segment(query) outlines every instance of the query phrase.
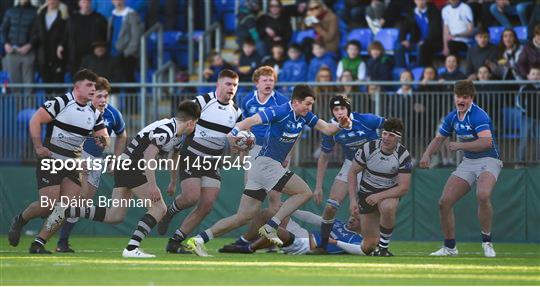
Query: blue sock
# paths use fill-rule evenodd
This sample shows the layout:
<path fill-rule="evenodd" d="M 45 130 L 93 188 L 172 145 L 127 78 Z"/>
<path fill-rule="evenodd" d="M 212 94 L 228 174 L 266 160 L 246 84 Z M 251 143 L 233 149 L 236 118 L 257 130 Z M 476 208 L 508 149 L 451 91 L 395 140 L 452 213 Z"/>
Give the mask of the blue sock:
<path fill-rule="evenodd" d="M 200 233 L 199 232 L 199 236 L 203 239 L 204 243 L 206 243 L 212 239 L 213 239 L 213 235 L 211 231 L 209 230 L 211 229 L 208 229 L 204 231 Z"/>
<path fill-rule="evenodd" d="M 67 245 L 68 243 L 69 237 L 75 225 L 75 223 L 70 223 L 72 222 L 65 221 L 60 233 L 59 239 L 57 244 L 60 245 Z"/>
<path fill-rule="evenodd" d="M 268 220 L 267 224 L 275 229 L 277 229 L 279 225 L 281 222 L 280 220 L 274 217 L 273 217 L 269 220 Z"/>
<path fill-rule="evenodd" d="M 481 232 L 482 238 L 482 242 L 490 242 L 492 241 L 491 236 L 491 234 L 489 233 L 485 234 L 487 233 Z"/>
<path fill-rule="evenodd" d="M 445 239 L 444 242 L 444 246 L 452 249 L 455 248 L 456 244 L 456 243 L 455 239 Z"/>

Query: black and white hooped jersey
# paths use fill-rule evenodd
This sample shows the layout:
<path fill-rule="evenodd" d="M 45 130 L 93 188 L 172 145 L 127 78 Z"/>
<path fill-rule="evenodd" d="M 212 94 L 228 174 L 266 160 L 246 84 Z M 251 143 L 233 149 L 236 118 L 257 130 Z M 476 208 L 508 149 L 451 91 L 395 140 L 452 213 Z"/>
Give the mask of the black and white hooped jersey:
<path fill-rule="evenodd" d="M 80 157 L 83 144 L 87 137 L 91 135 L 93 131 L 97 131 L 105 128 L 103 117 L 99 111 L 89 103 L 84 105 L 77 102 L 71 92 L 46 101 L 41 107 L 46 110 L 53 119 L 53 121 L 47 125 L 47 131 L 44 146 L 48 148 L 52 153 L 52 158 L 63 159 Z"/>
<path fill-rule="evenodd" d="M 228 103 L 222 103 L 218 101 L 214 92 L 197 96 L 194 101 L 200 105 L 201 111 L 201 115 L 196 125 L 195 131 L 186 139 L 185 150 L 188 155 L 207 156 L 222 156 L 227 140 L 226 136 L 242 118 L 241 110 L 236 106 L 232 100 Z"/>
<path fill-rule="evenodd" d="M 178 124 L 176 118 L 170 118 L 156 121 L 148 125 L 141 130 L 136 135 L 126 147 L 122 156 L 122 159 L 131 159 L 132 161 L 144 158 L 144 152 L 150 144 L 154 144 L 159 149 L 159 153 L 162 154 L 168 153 L 174 150 L 178 150 L 181 148 L 183 141 L 181 137 L 177 136 L 178 128 Z"/>
<path fill-rule="evenodd" d="M 362 145 L 357 151 L 355 157 L 355 161 L 364 168 L 361 179 L 359 192 L 370 193 L 375 193 L 384 191 L 397 185 L 398 173 L 411 173 L 412 166 L 410 154 L 404 146 L 398 143 L 396 149 L 390 154 L 385 154 L 381 149 L 381 139 L 376 139 L 368 142 Z"/>

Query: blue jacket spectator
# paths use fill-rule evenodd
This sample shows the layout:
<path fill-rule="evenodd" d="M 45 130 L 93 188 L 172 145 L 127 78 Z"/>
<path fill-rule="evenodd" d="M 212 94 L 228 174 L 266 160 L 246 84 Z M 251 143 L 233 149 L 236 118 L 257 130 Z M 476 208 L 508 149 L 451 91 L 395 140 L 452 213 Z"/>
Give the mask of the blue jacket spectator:
<path fill-rule="evenodd" d="M 307 77 L 308 65 L 301 55 L 301 49 L 298 45 L 294 45 L 294 44 L 289 47 L 288 52 L 289 60 L 285 61 L 281 70 L 279 74 L 279 82 L 302 82 L 307 81 Z"/>
<path fill-rule="evenodd" d="M 332 78 L 336 78 L 337 65 L 335 60 L 331 53 L 326 52 L 325 48 L 321 43 L 315 42 L 312 50 L 314 57 L 310 62 L 308 70 L 308 81 L 316 81 L 316 76 L 321 67 L 326 66 L 331 70 L 332 74 Z"/>

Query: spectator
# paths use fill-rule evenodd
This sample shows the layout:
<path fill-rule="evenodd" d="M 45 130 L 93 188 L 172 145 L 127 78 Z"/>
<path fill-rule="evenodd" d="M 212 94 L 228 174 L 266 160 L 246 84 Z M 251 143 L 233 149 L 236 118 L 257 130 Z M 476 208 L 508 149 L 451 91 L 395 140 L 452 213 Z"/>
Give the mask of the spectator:
<path fill-rule="evenodd" d="M 355 80 L 355 76 L 353 76 L 353 73 L 349 70 L 344 70 L 339 78 L 339 82 L 345 83 L 346 82 L 354 82 Z M 346 86 L 341 86 L 340 89 L 343 96 L 351 97 L 351 93 L 354 93 L 354 87 L 350 85 L 344 85 Z"/>
<path fill-rule="evenodd" d="M 34 29 L 34 39 L 32 44 L 35 48 L 37 55 L 37 63 L 40 74 L 44 83 L 63 83 L 65 71 L 65 60 L 57 56 L 57 48 L 61 43 L 65 30 L 66 22 L 69 16 L 67 6 L 58 0 L 47 0 L 45 4 L 38 9 L 38 13 Z"/>
<path fill-rule="evenodd" d="M 512 1 L 515 2 L 521 2 L 514 5 L 510 4 L 510 0 L 495 0 L 495 3 L 490 4 L 490 11 L 493 17 L 503 26 L 507 28 L 511 28 L 512 24 L 508 18 L 509 15 L 518 15 L 520 21 L 522 26 L 526 26 L 529 22 L 527 15 L 527 11 L 532 7 L 533 3 L 532 1 Z"/>
<path fill-rule="evenodd" d="M 215 52 L 213 53 L 212 53 L 210 57 L 212 60 L 211 65 L 204 70 L 203 74 L 204 78 L 207 82 L 211 82 L 213 83 L 217 81 L 218 80 L 218 76 L 221 71 L 225 69 L 234 70 L 232 71 L 238 70 L 234 66 L 227 62 L 223 59 L 220 53 Z"/>
<path fill-rule="evenodd" d="M 356 28 L 362 26 L 366 26 L 364 21 L 365 17 L 365 11 L 366 7 L 370 4 L 370 0 L 345 0 L 345 8 L 341 11 L 339 11 L 340 15 L 340 18 L 344 20 L 347 24 L 350 29 Z"/>
<path fill-rule="evenodd" d="M 322 66 L 318 72 L 316 76 L 315 82 L 321 83 L 322 82 L 327 82 L 330 84 L 323 86 L 315 86 L 314 89 L 313 89 L 316 95 L 332 97 L 337 91 L 338 93 L 338 87 L 331 83 L 334 81 L 331 70 L 326 66 Z"/>
<path fill-rule="evenodd" d="M 473 13 L 474 23 L 474 27 L 482 27 L 486 28 L 492 26 L 495 21 L 490 12 L 490 7 L 494 0 L 468 0 L 467 3 L 470 6 Z"/>
<path fill-rule="evenodd" d="M 271 56 L 269 56 L 265 57 L 262 61 L 263 65 L 269 66 L 274 68 L 274 70 L 279 77 L 279 74 L 282 70 L 283 65 L 286 59 L 285 53 L 285 49 L 282 44 L 277 43 L 272 45 L 271 52 Z"/>
<path fill-rule="evenodd" d="M 394 93 L 388 94 L 388 106 L 390 107 L 390 111 L 389 116 L 393 117 L 397 117 L 401 118 L 405 125 L 411 126 L 410 119 L 410 112 L 412 109 L 412 105 L 413 89 L 410 83 L 413 79 L 413 76 L 411 72 L 405 69 L 400 75 L 400 81 L 402 84 L 398 90 Z"/>
<path fill-rule="evenodd" d="M 367 62 L 367 76 L 368 80 L 373 81 L 391 81 L 392 79 L 393 62 L 391 57 L 387 56 L 384 52 L 384 48 L 379 41 L 373 41 L 368 48 L 368 52 L 371 58 Z"/>
<path fill-rule="evenodd" d="M 292 30 L 290 16 L 283 12 L 282 4 L 280 0 L 269 0 L 269 12 L 263 15 L 258 19 L 257 24 L 258 30 L 265 44 L 265 53 L 271 47 L 275 44 L 280 44 L 287 43 L 291 40 Z"/>
<path fill-rule="evenodd" d="M 441 89 L 439 85 L 430 85 L 427 83 L 437 82 L 438 78 L 437 72 L 435 68 L 431 66 L 428 66 L 423 69 L 421 80 L 420 78 L 421 83 L 418 87 L 418 91 L 421 92 L 437 92 L 441 91 Z"/>
<path fill-rule="evenodd" d="M 497 47 L 490 43 L 489 42 L 489 35 L 486 29 L 479 29 L 475 36 L 476 45 L 472 47 L 467 51 L 466 64 L 466 68 L 465 72 L 470 80 L 476 80 L 476 72 L 480 66 L 485 65 L 490 62 L 495 62 L 497 58 Z"/>
<path fill-rule="evenodd" d="M 191 99 L 195 98 L 198 93 L 197 88 L 193 86 L 185 87 L 184 85 L 179 87 L 175 87 L 172 95 L 171 96 L 171 103 L 170 107 L 171 111 L 171 116 L 175 116 L 178 106 L 182 100 L 186 99 L 186 97 Z M 190 83 L 190 77 L 188 72 L 180 70 L 176 72 L 175 77 L 175 83 Z"/>
<path fill-rule="evenodd" d="M 261 57 L 256 51 L 255 43 L 252 39 L 248 38 L 244 40 L 240 54 L 238 68 L 241 83 L 242 82 L 250 82 L 251 80 L 253 71 L 260 65 L 261 61 Z"/>
<path fill-rule="evenodd" d="M 381 90 L 382 90 L 380 85 L 368 85 L 367 90 L 367 104 L 362 106 L 363 108 L 364 106 L 368 109 L 364 108 L 364 113 L 376 113 L 377 115 L 377 108 L 381 109 L 382 109 L 382 104 L 381 106 L 380 102 L 382 99 Z M 377 107 L 377 103 L 379 103 L 379 106 Z M 363 103 L 366 103 L 366 101 L 363 101 Z"/>
<path fill-rule="evenodd" d="M 481 92 L 490 91 L 494 91 L 499 89 L 500 88 L 495 85 L 493 85 L 488 82 L 492 80 L 492 74 L 490 69 L 487 65 L 483 65 L 478 68 L 476 79 L 478 81 L 475 85 L 476 91 Z M 496 114 L 497 114 L 501 111 L 497 109 Z M 496 113 L 492 113 L 490 114 L 494 114 Z"/>
<path fill-rule="evenodd" d="M 337 69 L 335 61 L 332 55 L 326 51 L 324 44 L 316 41 L 313 45 L 312 52 L 314 56 L 311 60 L 309 64 L 307 79 L 309 81 L 314 81 L 318 72 L 322 66 L 326 66 L 331 69 L 332 75 L 335 75 Z"/>
<path fill-rule="evenodd" d="M 253 43 L 258 43 L 257 48 L 260 52 L 261 56 L 265 54 L 265 48 L 263 43 L 260 38 L 262 38 L 257 29 L 257 18 L 259 13 L 261 9 L 261 4 L 259 0 L 247 0 L 240 5 L 237 16 L 237 31 L 236 29 L 237 42 L 240 47 L 242 47 L 244 43 L 248 38 L 255 42 Z"/>
<path fill-rule="evenodd" d="M 288 55 L 289 59 L 284 62 L 283 68 L 279 74 L 279 82 L 302 82 L 307 81 L 308 65 L 301 55 L 301 48 L 297 45 L 293 44 L 289 46 Z"/>
<path fill-rule="evenodd" d="M 517 65 L 519 73 L 525 79 L 529 73 L 531 66 L 535 65 L 540 65 L 540 23 L 535 26 L 534 31 L 534 37 L 525 44 L 523 48 L 522 52 L 518 60 L 518 64 Z"/>
<path fill-rule="evenodd" d="M 72 75 L 76 73 L 81 65 L 82 58 L 93 53 L 92 43 L 99 42 L 105 42 L 107 35 L 107 19 L 100 14 L 92 10 L 92 0 L 78 0 L 80 11 L 72 16 L 67 20 L 65 31 L 61 45 L 58 46 L 57 51 L 58 58 L 66 60 L 66 68 Z"/>
<path fill-rule="evenodd" d="M 458 0 L 448 0 L 449 4 L 444 7 L 442 11 L 443 27 L 443 54 L 446 56 L 450 54 L 456 55 L 460 52 L 466 52 L 468 49 L 468 42 L 470 41 L 474 31 L 472 10 L 468 5 Z"/>
<path fill-rule="evenodd" d="M 306 26 L 315 30 L 316 40 L 323 43 L 327 51 L 334 53 L 334 55 L 338 55 L 339 51 L 340 34 L 338 28 L 338 17 L 320 0 L 309 0 L 308 12 L 304 22 Z"/>
<path fill-rule="evenodd" d="M 530 68 L 527 78 L 530 81 L 534 81 L 534 84 L 529 84 L 521 87 L 519 93 L 517 105 L 524 113 L 524 117 L 522 120 L 520 132 L 520 140 L 518 150 L 518 157 L 520 161 L 524 161 L 527 155 L 527 147 L 530 147 L 529 143 L 530 139 L 536 139 L 536 143 L 531 144 L 535 147 L 536 157 L 533 157 L 537 160 L 540 159 L 540 81 L 540 65 L 535 65 Z"/>
<path fill-rule="evenodd" d="M 517 63 L 522 50 L 522 47 L 519 42 L 517 38 L 516 34 L 514 30 L 510 28 L 506 28 L 503 32 L 500 39 L 497 58 L 497 63 L 488 63 L 490 68 L 493 72 L 494 76 L 503 80 L 518 80 L 522 79 L 518 72 L 517 67 Z"/>
<path fill-rule="evenodd" d="M 92 2 L 92 10 L 102 15 L 106 18 L 110 18 L 113 14 L 112 13 L 115 8 L 113 1 L 103 0 L 96 0 Z M 146 4 L 147 6 L 147 0 L 125 0 L 125 6 L 131 7 L 140 17 L 142 19 L 141 22 L 144 22 L 145 16 L 147 9 Z"/>
<path fill-rule="evenodd" d="M 106 42 L 95 42 L 91 45 L 93 49 L 93 54 L 87 55 L 82 59 L 80 69 L 84 68 L 89 69 L 93 71 L 97 74 L 101 76 L 106 78 L 112 82 L 116 81 L 121 77 L 118 70 L 120 66 L 109 54 L 107 50 L 107 46 L 108 46 Z"/>
<path fill-rule="evenodd" d="M 414 8 L 414 4 L 415 4 L 413 0 L 386 0 L 381 2 L 384 2 L 388 4 L 384 10 L 384 16 L 383 14 L 384 22 L 384 27 L 390 27 L 399 26 L 404 17 L 403 11 L 408 11 Z"/>
<path fill-rule="evenodd" d="M 140 43 L 140 38 L 142 34 L 142 24 L 139 15 L 132 8 L 125 6 L 125 0 L 112 0 L 113 4 L 115 7 L 108 22 L 108 40 L 111 45 L 110 55 L 117 59 L 118 66 L 123 67 L 123 77 L 122 81 L 133 82 L 137 63 L 137 59 L 139 55 Z"/>
<path fill-rule="evenodd" d="M 378 34 L 381 29 L 385 23 L 385 19 L 383 18 L 385 11 L 385 5 L 382 1 L 378 0 L 371 0 L 370 5 L 366 9 L 366 21 L 368 26 L 371 30 L 374 35 Z"/>
<path fill-rule="evenodd" d="M 354 80 L 360 80 L 362 81 L 366 79 L 366 65 L 360 57 L 360 43 L 355 40 L 351 40 L 346 45 L 346 50 L 347 56 L 342 58 L 339 62 L 337 68 L 336 75 L 339 79 L 345 70 L 351 71 L 354 75 Z"/>
<path fill-rule="evenodd" d="M 6 55 L 3 59 L 3 66 L 8 72 L 12 83 L 33 83 L 34 79 L 34 64 L 35 54 L 31 43 L 32 31 L 36 17 L 36 8 L 31 5 L 29 0 L 20 0 L 19 4 L 7 10 L 2 21 L 1 30 Z M 29 93 L 30 89 L 25 92 Z"/>
<path fill-rule="evenodd" d="M 395 55 L 396 67 L 406 67 L 405 53 L 409 51 L 416 51 L 417 58 L 416 63 L 417 66 L 428 66 L 432 65 L 434 53 L 442 50 L 442 39 L 441 34 L 442 28 L 441 15 L 439 10 L 431 3 L 427 4 L 427 0 L 415 0 L 416 8 L 410 10 L 407 16 L 402 23 L 399 36 L 399 43 L 397 47 Z M 408 39 L 410 35 L 410 41 Z"/>
<path fill-rule="evenodd" d="M 448 55 L 445 60 L 445 68 L 444 72 L 441 73 L 439 78 L 439 82 L 446 81 L 454 81 L 463 80 L 467 78 L 465 74 L 460 71 L 458 58 L 454 55 Z"/>
<path fill-rule="evenodd" d="M 534 27 L 538 24 L 540 24 L 540 0 L 536 0 L 536 3 L 532 11 L 529 23 L 528 22 L 527 33 L 527 39 L 532 39 L 534 35 Z"/>

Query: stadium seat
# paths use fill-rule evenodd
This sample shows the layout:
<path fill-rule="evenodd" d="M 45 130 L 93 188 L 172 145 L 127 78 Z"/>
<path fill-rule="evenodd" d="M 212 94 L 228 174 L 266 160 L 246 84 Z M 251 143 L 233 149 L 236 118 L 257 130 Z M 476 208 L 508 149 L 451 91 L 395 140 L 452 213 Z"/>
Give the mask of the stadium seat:
<path fill-rule="evenodd" d="M 370 29 L 366 28 L 359 28 L 353 30 L 348 34 L 347 41 L 355 40 L 359 42 L 361 46 L 361 54 L 363 55 L 367 55 L 367 48 L 372 41 L 373 39 L 373 35 Z"/>
<path fill-rule="evenodd" d="M 386 52 L 386 53 L 393 54 L 395 46 L 395 44 L 398 38 L 399 34 L 399 30 L 395 28 L 383 28 L 385 29 L 381 29 L 377 35 L 375 35 L 374 40 L 381 42 Z"/>
<path fill-rule="evenodd" d="M 0 84 L 3 84 L 10 81 L 9 73 L 6 71 L 0 71 Z"/>
<path fill-rule="evenodd" d="M 411 71 L 413 75 L 414 80 L 416 81 L 420 81 L 422 77 L 425 67 L 416 67 L 411 70 Z"/>
<path fill-rule="evenodd" d="M 505 107 L 502 109 L 503 123 L 503 130 L 502 137 L 508 139 L 516 139 L 520 137 L 520 133 L 521 123 L 523 116 L 522 110 L 518 108 L 514 107 Z"/>
<path fill-rule="evenodd" d="M 518 39 L 521 43 L 525 43 L 527 40 L 528 33 L 527 32 L 527 26 L 517 26 L 515 27 L 514 28 L 514 32 L 515 30 Z"/>
<path fill-rule="evenodd" d="M 439 67 L 437 70 L 437 75 L 439 75 L 439 77 L 442 73 L 446 72 L 446 68 L 443 66 L 444 67 Z"/>
<path fill-rule="evenodd" d="M 230 33 L 232 33 L 236 31 L 236 27 L 237 25 L 236 20 L 236 16 L 233 9 L 232 11 L 228 11 L 224 12 L 223 17 L 223 23 L 225 32 Z"/>
<path fill-rule="evenodd" d="M 297 31 L 296 34 L 293 39 L 294 39 L 294 43 L 299 44 L 300 44 L 307 38 L 315 39 L 315 30 L 313 29 L 307 29 L 305 30 Z"/>
<path fill-rule="evenodd" d="M 393 68 L 392 73 L 392 80 L 394 81 L 398 81 L 400 80 L 400 76 L 402 72 L 406 70 L 405 68 L 399 67 L 395 67 L 397 68 Z"/>
<path fill-rule="evenodd" d="M 504 26 L 495 26 L 487 28 L 489 31 L 490 43 L 497 45 L 500 41 L 501 35 L 505 28 Z"/>

